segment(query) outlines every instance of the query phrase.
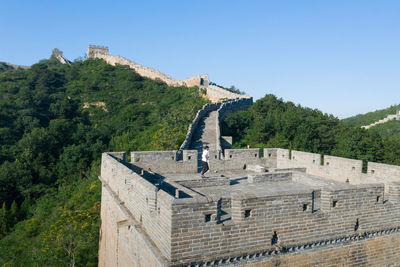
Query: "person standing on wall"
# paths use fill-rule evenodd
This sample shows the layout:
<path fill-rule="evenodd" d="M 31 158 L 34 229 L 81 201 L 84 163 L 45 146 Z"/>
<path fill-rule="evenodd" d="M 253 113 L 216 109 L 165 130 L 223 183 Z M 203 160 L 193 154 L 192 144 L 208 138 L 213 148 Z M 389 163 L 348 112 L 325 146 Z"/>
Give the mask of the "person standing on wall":
<path fill-rule="evenodd" d="M 205 147 L 202 154 L 202 168 L 201 177 L 203 178 L 207 178 L 203 175 L 209 170 L 208 160 L 209 162 L 209 151 L 208 153 L 209 148 L 210 147 L 206 146 Z"/>

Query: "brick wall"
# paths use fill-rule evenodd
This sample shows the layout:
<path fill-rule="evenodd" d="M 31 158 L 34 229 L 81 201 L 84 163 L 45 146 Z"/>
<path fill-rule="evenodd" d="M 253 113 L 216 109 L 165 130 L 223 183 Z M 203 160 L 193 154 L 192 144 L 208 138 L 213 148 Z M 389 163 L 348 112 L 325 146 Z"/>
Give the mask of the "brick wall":
<path fill-rule="evenodd" d="M 337 251 L 353 251 L 354 254 L 342 257 L 350 266 L 355 262 L 366 263 L 375 262 L 371 255 L 376 255 L 370 248 L 374 242 L 378 237 L 385 241 L 383 247 L 399 242 L 397 233 L 400 229 L 400 182 L 388 185 L 388 193 L 384 193 L 384 184 L 337 185 L 302 188 L 292 188 L 263 196 L 245 193 L 236 193 L 230 197 L 217 199 L 200 195 L 193 197 L 185 186 L 194 187 L 228 185 L 226 177 L 206 184 L 201 181 L 172 182 L 163 186 L 159 182 L 146 177 L 148 173 L 140 174 L 143 170 L 133 165 L 120 161 L 115 157 L 124 158 L 124 153 L 115 153 L 111 155 L 104 153 L 102 159 L 101 179 L 103 183 L 99 261 L 99 266 L 111 266 L 116 261 L 123 265 L 128 265 L 133 261 L 140 266 L 146 256 L 157 266 L 213 262 L 222 263 L 227 261 L 247 263 L 265 262 L 270 263 L 282 260 L 282 265 L 289 264 L 294 257 L 305 264 L 315 261 L 302 256 L 317 250 L 324 254 L 326 247 L 336 246 Z M 255 160 L 273 167 L 289 168 L 300 168 L 306 166 L 307 171 L 323 171 L 326 177 L 335 172 L 339 174 L 341 169 L 337 167 L 343 162 L 349 173 L 361 171 L 357 161 L 330 157 L 325 158 L 330 165 L 318 166 L 319 155 L 310 153 L 292 151 L 292 159 L 289 159 L 289 151 L 284 149 L 264 149 L 264 158 L 259 158 L 258 149 L 238 150 L 225 150 L 226 160 L 216 160 L 225 167 L 239 166 L 248 160 Z M 253 183 L 302 181 L 308 177 L 304 172 L 293 172 L 290 176 L 285 170 L 256 175 L 248 180 Z M 155 162 L 174 162 L 171 157 L 177 152 L 142 152 L 132 155 L 132 160 L 137 156 Z M 389 248 L 384 259 L 388 262 L 395 262 L 399 254 Z M 391 240 L 382 236 L 387 234 L 393 238 Z M 361 250 L 368 251 L 368 255 L 361 254 Z M 168 191 L 165 186 L 174 189 Z M 182 193 L 186 193 L 186 197 L 181 197 Z M 332 260 L 336 257 L 332 251 Z M 380 242 L 375 244 L 380 249 Z"/>
<path fill-rule="evenodd" d="M 397 251 L 400 246 L 400 233 L 382 236 L 350 242 L 329 245 L 324 248 L 307 248 L 295 253 L 286 253 L 273 256 L 262 257 L 262 255 L 258 257 L 254 256 L 245 261 L 244 266 L 253 267 L 295 266 L 299 267 L 314 266 L 398 266 L 400 261 L 400 253 Z"/>
<path fill-rule="evenodd" d="M 103 185 L 102 190 L 101 223 L 99 246 L 99 267 L 114 266 L 168 266 L 168 261 L 162 257 L 160 252 L 157 248 L 153 246 L 146 233 L 145 233 L 140 229 L 140 225 L 135 225 L 121 209 L 118 202 L 113 197 L 107 189 Z"/>
<path fill-rule="evenodd" d="M 264 155 L 271 155 L 271 159 L 276 161 L 276 168 L 292 168 L 305 167 L 308 174 L 321 176 L 341 182 L 358 183 L 362 183 L 362 179 L 365 175 L 362 174 L 362 161 L 326 155 L 324 157 L 323 165 L 321 165 L 321 155 L 319 154 L 299 151 L 292 150 L 291 153 L 287 149 L 264 149 Z M 291 158 L 288 157 L 291 154 Z"/>
<path fill-rule="evenodd" d="M 146 169 L 154 172 L 165 173 L 196 173 L 198 168 L 197 164 L 198 164 L 197 158 L 198 154 L 197 150 L 182 150 L 182 159 L 179 161 L 177 151 L 151 151 L 131 152 L 131 162 L 136 165 Z"/>
<path fill-rule="evenodd" d="M 169 195 L 169 193 L 157 188 L 155 185 L 136 173 L 130 168 L 106 153 L 103 153 L 102 158 L 101 179 L 118 197 L 130 213 L 135 221 L 139 222 L 143 229 L 154 243 L 156 243 L 162 254 L 167 258 L 170 256 L 171 242 L 171 212 L 170 205 L 166 204 L 173 200 L 174 196 Z"/>
<path fill-rule="evenodd" d="M 400 166 L 384 164 L 380 163 L 368 162 L 368 174 L 372 176 L 381 177 L 391 177 L 395 178 L 400 179 Z"/>
<path fill-rule="evenodd" d="M 292 190 L 286 193 L 279 192 L 274 196 L 252 198 L 247 196 L 236 196 L 229 200 L 231 208 L 232 219 L 231 223 L 226 225 L 217 221 L 218 209 L 218 201 L 209 201 L 205 200 L 187 204 L 183 198 L 173 206 L 172 241 L 171 256 L 174 263 L 192 262 L 209 260 L 254 252 L 262 250 L 273 250 L 275 246 L 291 247 L 300 244 L 309 243 L 373 232 L 382 229 L 391 229 L 400 226 L 400 214 L 399 207 L 390 202 L 383 199 L 383 185 L 361 185 L 351 189 L 331 189 L 326 191 L 314 192 L 314 201 L 319 203 L 315 205 L 315 210 L 311 210 L 313 190 Z M 206 215 L 210 215 L 211 220 L 206 222 Z M 276 244 L 272 241 L 276 233 Z M 248 217 L 246 217 L 246 210 L 248 210 Z M 218 256 L 214 252 L 218 250 Z"/>
<path fill-rule="evenodd" d="M 210 85 L 206 88 L 207 92 L 207 96 L 212 102 L 216 102 L 222 99 L 227 99 L 246 98 L 250 98 L 250 96 L 237 94 L 224 89 L 218 86 L 212 85 Z"/>

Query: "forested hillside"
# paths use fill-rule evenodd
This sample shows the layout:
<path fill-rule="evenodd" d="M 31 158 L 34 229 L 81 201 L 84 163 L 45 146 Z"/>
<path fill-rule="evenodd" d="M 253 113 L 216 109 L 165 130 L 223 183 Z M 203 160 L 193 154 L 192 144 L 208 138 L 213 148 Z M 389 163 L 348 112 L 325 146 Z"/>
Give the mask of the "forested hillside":
<path fill-rule="evenodd" d="M 14 68 L 13 66 L 9 64 L 4 62 L 0 62 L 0 73 L 5 71 L 8 70 L 13 70 Z"/>
<path fill-rule="evenodd" d="M 290 102 L 285 102 L 272 95 L 267 95 L 259 100 L 247 111 L 241 111 L 225 118 L 222 128 L 223 130 L 223 135 L 233 135 L 235 147 L 244 147 L 248 145 L 252 147 L 279 147 L 332 155 L 368 161 L 381 162 L 400 165 L 400 143 L 398 138 L 394 137 L 383 137 L 377 132 L 373 130 L 365 130 L 358 126 L 347 125 L 338 119 L 330 115 L 324 114 L 317 110 L 297 106 Z"/>
<path fill-rule="evenodd" d="M 370 128 L 369 131 L 375 131 L 379 133 L 380 135 L 393 138 L 400 140 L 400 121 L 396 120 L 391 120 L 387 122 L 382 124 L 379 124 Z"/>
<path fill-rule="evenodd" d="M 361 114 L 351 117 L 342 120 L 346 123 L 346 124 L 360 126 L 368 125 L 380 120 L 383 119 L 389 115 L 397 114 L 396 113 L 396 112 L 400 107 L 400 105 L 394 105 L 385 109 L 379 110 L 377 110 L 373 112 L 369 112 L 365 114 Z"/>
<path fill-rule="evenodd" d="M 97 266 L 97 260 L 100 194 L 101 185 L 98 179 L 101 153 L 105 151 L 119 151 L 175 149 L 184 141 L 187 128 L 196 113 L 206 102 L 199 94 L 198 88 L 170 87 L 163 83 L 144 78 L 123 66 L 111 66 L 100 60 L 77 61 L 69 65 L 62 65 L 53 59 L 38 63 L 26 70 L 7 70 L 0 74 L 0 264 L 6 266 L 66 266 L 73 262 L 78 266 Z"/>
<path fill-rule="evenodd" d="M 124 66 L 111 66 L 100 60 L 77 61 L 69 65 L 62 65 L 53 59 L 38 63 L 26 70 L 6 70 L 0 74 L 0 263 L 6 266 L 65 266 L 74 262 L 76 266 L 97 266 L 97 258 L 101 185 L 98 179 L 101 153 L 105 151 L 124 151 L 177 149 L 184 139 L 187 128 L 196 113 L 206 102 L 199 94 L 199 88 L 171 87 L 161 82 L 146 79 Z M 395 138 L 382 137 L 377 131 L 368 131 L 356 126 L 348 125 L 332 116 L 279 99 L 272 95 L 267 95 L 255 103 L 249 110 L 237 112 L 225 118 L 223 125 L 223 135 L 233 135 L 235 147 L 280 147 L 400 165 L 400 142 Z"/>

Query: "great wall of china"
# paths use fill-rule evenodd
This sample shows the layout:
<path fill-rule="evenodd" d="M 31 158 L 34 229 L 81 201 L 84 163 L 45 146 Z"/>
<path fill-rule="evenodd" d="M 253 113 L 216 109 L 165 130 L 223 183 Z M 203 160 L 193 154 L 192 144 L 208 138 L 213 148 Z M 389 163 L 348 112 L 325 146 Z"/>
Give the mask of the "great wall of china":
<path fill-rule="evenodd" d="M 379 124 L 382 124 L 387 122 L 391 120 L 400 120 L 400 109 L 398 109 L 396 113 L 397 114 L 391 114 L 386 117 L 385 118 L 368 125 L 362 126 L 362 128 L 367 129 L 368 129 Z"/>
<path fill-rule="evenodd" d="M 171 86 L 186 86 L 190 87 L 195 86 L 206 89 L 207 93 L 206 94 L 207 98 L 213 102 L 217 102 L 222 99 L 250 98 L 250 96 L 233 93 L 222 88 L 218 86 L 210 84 L 209 76 L 206 74 L 190 77 L 184 80 L 177 80 L 155 69 L 140 65 L 132 61 L 120 56 L 115 56 L 109 55 L 109 50 L 107 47 L 91 45 L 88 47 L 87 56 L 89 58 L 99 58 L 103 59 L 107 62 L 112 65 L 119 64 L 128 66 L 142 76 L 153 79 L 157 79 L 162 81 Z"/>
<path fill-rule="evenodd" d="M 185 140 L 178 151 L 139 151 L 131 152 L 130 162 L 126 161 L 124 152 L 103 152 L 101 168 L 102 195 L 99 258 L 99 266 L 363 266 L 400 266 L 400 166 L 368 162 L 366 174 L 362 172 L 363 166 L 362 161 L 312 153 L 276 148 L 260 149 L 230 149 L 232 138 L 220 136 L 220 122 L 226 114 L 249 107 L 252 103 L 251 97 L 235 95 L 232 99 L 229 91 L 215 98 L 214 103 L 205 105 L 198 113 L 189 128 Z M 120 57 L 109 56 L 103 48 L 91 47 L 87 56 L 103 58 L 111 64 L 121 64 L 128 65 L 146 77 L 163 79 L 164 75 L 154 70 L 150 71 Z M 204 145 L 210 146 L 210 166 L 212 171 L 206 179 L 201 179 L 199 173 L 199 157 Z M 177 86 L 207 86 L 208 76 L 199 76 L 194 84 L 184 81 L 176 81 L 166 75 L 165 81 Z M 213 99 L 213 91 L 208 98 Z M 103 49 L 99 54 L 96 49 Z"/>

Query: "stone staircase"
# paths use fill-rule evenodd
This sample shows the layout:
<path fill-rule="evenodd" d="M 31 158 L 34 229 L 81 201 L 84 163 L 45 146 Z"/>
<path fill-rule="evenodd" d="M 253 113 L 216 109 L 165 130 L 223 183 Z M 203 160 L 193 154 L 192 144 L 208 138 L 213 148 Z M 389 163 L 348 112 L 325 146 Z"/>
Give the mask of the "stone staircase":
<path fill-rule="evenodd" d="M 216 141 L 217 137 L 218 111 L 212 111 L 205 115 L 197 127 L 191 141 L 190 145 L 190 149 L 198 151 L 198 163 L 199 171 L 201 168 L 201 159 L 203 148 L 207 145 L 210 151 L 217 151 L 217 145 Z"/>

